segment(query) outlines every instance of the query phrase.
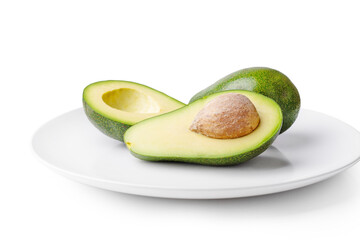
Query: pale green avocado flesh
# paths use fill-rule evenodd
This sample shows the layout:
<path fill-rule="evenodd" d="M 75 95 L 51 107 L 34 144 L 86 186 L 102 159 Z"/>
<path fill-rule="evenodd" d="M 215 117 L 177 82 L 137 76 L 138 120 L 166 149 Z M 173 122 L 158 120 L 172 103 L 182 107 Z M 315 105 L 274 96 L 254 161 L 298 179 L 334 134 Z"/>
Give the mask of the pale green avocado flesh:
<path fill-rule="evenodd" d="M 84 89 L 83 96 L 83 106 L 88 119 L 102 132 L 108 136 L 118 140 L 123 141 L 123 136 L 126 130 L 131 126 L 142 120 L 178 109 L 186 105 L 169 96 L 161 92 L 141 84 L 127 81 L 115 80 L 109 80 L 107 81 L 101 81 L 89 85 Z"/>
<path fill-rule="evenodd" d="M 208 165 L 232 165 L 240 163 L 253 158 L 260 154 L 268 148 L 279 134 L 282 124 L 282 114 L 281 109 L 277 103 L 269 98 L 257 93 L 246 91 L 234 90 L 236 91 L 227 91 L 214 94 L 198 100 L 178 110 L 145 120 L 129 128 L 124 135 L 124 141 L 131 152 L 137 158 L 150 161 L 176 161 L 194 163 Z M 215 139 L 190 131 L 189 128 L 197 113 L 212 99 L 218 96 L 230 92 L 242 94 L 249 98 L 256 108 L 260 118 L 260 124 L 254 131 L 247 135 L 239 138 L 231 139 Z"/>

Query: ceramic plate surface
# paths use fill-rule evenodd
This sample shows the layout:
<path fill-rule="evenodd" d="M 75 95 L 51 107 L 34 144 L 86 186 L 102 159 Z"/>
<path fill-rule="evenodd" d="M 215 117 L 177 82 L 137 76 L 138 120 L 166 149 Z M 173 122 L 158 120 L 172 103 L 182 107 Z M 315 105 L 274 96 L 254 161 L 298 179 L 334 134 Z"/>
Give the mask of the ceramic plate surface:
<path fill-rule="evenodd" d="M 122 143 L 105 136 L 90 123 L 81 109 L 77 109 L 56 118 L 42 126 L 35 134 L 33 140 L 33 146 L 43 163 L 65 176 L 82 183 L 105 189 L 126 193 L 158 197 L 200 199 L 233 198 L 260 195 L 284 191 L 301 187 L 326 179 L 352 166 L 360 159 L 360 133 L 345 123 L 321 113 L 308 110 L 302 110 L 295 124 L 287 131 L 278 137 L 273 145 L 265 152 L 252 160 L 236 166 L 226 167 L 216 167 L 167 162 L 147 162 L 133 157 Z"/>

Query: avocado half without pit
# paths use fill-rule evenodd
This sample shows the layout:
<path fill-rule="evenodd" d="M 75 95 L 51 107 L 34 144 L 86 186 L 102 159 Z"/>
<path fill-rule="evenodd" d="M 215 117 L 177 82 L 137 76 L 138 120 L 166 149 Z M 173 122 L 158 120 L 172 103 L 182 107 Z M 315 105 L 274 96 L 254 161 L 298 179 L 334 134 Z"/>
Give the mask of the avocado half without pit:
<path fill-rule="evenodd" d="M 151 161 L 176 161 L 209 165 L 234 165 L 253 158 L 267 149 L 273 142 L 281 130 L 283 118 L 280 106 L 272 99 L 257 93 L 239 90 L 216 93 L 195 101 L 184 107 L 168 113 L 145 120 L 129 128 L 124 135 L 124 140 L 128 148 L 134 156 L 140 159 Z"/>
<path fill-rule="evenodd" d="M 131 126 L 145 119 L 175 110 L 184 106 L 184 104 L 173 98 L 161 92 L 141 84 L 126 81 L 114 80 L 110 80 L 106 81 L 101 81 L 89 85 L 84 89 L 83 96 L 83 106 L 86 114 L 90 121 L 102 132 L 108 136 L 118 140 L 123 141 L 123 136 L 126 130 Z"/>

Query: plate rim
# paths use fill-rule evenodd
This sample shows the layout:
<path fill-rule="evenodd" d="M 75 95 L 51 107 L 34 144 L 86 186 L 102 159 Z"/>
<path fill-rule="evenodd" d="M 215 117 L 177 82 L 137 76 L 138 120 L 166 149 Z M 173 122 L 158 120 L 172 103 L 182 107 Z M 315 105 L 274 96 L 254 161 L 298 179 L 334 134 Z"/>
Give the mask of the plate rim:
<path fill-rule="evenodd" d="M 120 186 L 124 187 L 128 187 L 142 189 L 155 189 L 168 190 L 191 191 L 223 191 L 244 190 L 265 188 L 278 187 L 300 183 L 310 181 L 317 178 L 320 178 L 328 176 L 335 175 L 351 167 L 360 161 L 360 156 L 354 161 L 340 168 L 324 173 L 314 176 L 286 182 L 274 184 L 261 185 L 246 187 L 232 187 L 210 188 L 204 188 L 194 187 L 190 188 L 172 187 L 150 185 L 140 184 L 126 183 L 122 182 L 103 179 L 89 176 L 73 172 L 68 170 L 64 170 L 64 169 L 51 164 L 44 160 L 34 151 L 33 152 L 37 157 L 40 162 L 49 168 L 57 172 L 62 173 L 67 176 L 72 176 L 80 179 L 84 179 L 92 181 L 106 183 Z M 86 185 L 95 186 L 90 184 Z"/>

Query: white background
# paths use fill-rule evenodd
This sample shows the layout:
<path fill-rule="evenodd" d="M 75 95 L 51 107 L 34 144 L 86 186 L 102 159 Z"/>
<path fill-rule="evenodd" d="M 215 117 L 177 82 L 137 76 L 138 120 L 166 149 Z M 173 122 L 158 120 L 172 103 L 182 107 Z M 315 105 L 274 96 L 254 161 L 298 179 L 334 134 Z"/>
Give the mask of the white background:
<path fill-rule="evenodd" d="M 342 120 L 360 130 L 359 102 L 360 16 L 357 1 L 171 1 L 15 1 L 0 2 L 0 96 L 1 100 L 0 149 L 0 239 L 229 239 L 360 239 L 360 164 L 327 181 L 304 188 L 279 194 L 241 199 L 201 201 L 160 199 L 134 196 L 100 190 L 67 180 L 48 169 L 39 162 L 31 147 L 32 134 L 45 122 L 65 112 L 81 106 L 82 89 L 89 83 L 100 80 L 115 79 L 134 81 L 148 85 L 185 102 L 195 93 L 222 77 L 241 68 L 256 66 L 265 66 L 277 69 L 289 76 L 298 88 L 302 98 L 302 107 L 326 113 Z"/>

